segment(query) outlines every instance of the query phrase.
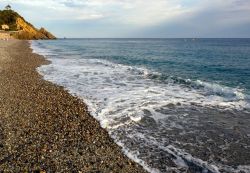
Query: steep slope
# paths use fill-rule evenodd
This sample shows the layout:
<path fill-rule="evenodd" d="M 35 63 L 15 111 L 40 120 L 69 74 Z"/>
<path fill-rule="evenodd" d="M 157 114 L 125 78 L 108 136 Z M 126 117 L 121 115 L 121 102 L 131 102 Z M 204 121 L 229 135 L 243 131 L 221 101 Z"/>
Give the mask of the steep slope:
<path fill-rule="evenodd" d="M 56 37 L 49 32 L 42 28 L 39 30 L 29 23 L 21 16 L 16 12 L 12 10 L 2 10 L 4 11 L 0 11 L 0 25 L 5 24 L 6 24 L 10 27 L 9 31 L 16 31 L 11 33 L 11 34 L 14 38 L 21 39 L 25 39 L 29 40 L 36 39 L 34 40 L 41 39 L 56 39 Z"/>
<path fill-rule="evenodd" d="M 42 27 L 39 31 L 39 32 L 43 34 L 48 38 L 52 39 L 56 39 L 56 37 L 45 29 L 45 28 Z"/>
<path fill-rule="evenodd" d="M 23 18 L 19 17 L 17 17 L 16 22 L 17 30 L 20 31 L 16 34 L 15 35 L 16 38 L 21 39 L 55 39 L 56 37 L 49 33 L 43 28 L 42 28 L 39 30 L 38 30 L 32 25 L 26 22 Z"/>

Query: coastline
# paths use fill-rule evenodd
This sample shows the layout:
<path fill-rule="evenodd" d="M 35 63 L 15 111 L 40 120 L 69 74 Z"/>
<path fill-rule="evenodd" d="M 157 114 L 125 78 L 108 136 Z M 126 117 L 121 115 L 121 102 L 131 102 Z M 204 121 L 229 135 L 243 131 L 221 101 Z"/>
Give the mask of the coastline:
<path fill-rule="evenodd" d="M 100 127 L 100 123 L 88 113 L 86 105 L 79 99 L 69 94 L 64 88 L 43 80 L 42 76 L 37 73 L 36 68 L 44 64 L 49 63 L 44 57 L 33 53 L 27 41 L 11 40 L 9 41 L 0 41 L 0 84 L 1 88 L 0 97 L 0 160 L 0 170 L 10 172 L 33 171 L 60 172 L 130 172 L 146 172 L 142 167 L 123 154 L 120 147 L 111 139 L 106 131 Z"/>

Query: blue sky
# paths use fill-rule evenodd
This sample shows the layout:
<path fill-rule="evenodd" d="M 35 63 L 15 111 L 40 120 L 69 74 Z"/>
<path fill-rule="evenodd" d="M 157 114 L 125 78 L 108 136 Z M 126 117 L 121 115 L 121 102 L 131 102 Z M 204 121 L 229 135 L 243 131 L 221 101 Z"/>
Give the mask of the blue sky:
<path fill-rule="evenodd" d="M 104 38 L 123 37 L 148 37 L 172 38 L 181 37 L 250 37 L 250 0 L 0 0 L 0 7 L 4 8 L 8 3 L 27 20 L 37 27 L 43 26 L 59 37 Z"/>

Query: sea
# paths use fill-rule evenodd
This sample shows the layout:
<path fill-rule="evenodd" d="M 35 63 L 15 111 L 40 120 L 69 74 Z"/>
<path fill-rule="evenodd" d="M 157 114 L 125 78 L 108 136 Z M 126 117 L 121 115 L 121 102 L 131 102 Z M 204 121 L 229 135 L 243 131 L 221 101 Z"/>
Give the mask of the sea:
<path fill-rule="evenodd" d="M 166 173 L 170 172 L 183 173 L 250 173 L 250 39 L 202 39 L 181 38 L 177 39 L 63 39 L 31 42 L 31 47 L 35 53 L 45 56 L 52 63 L 38 67 L 37 71 L 47 80 L 64 87 L 72 94 L 82 99 L 88 106 L 89 111 L 109 133 L 113 140 L 119 145 L 127 156 L 142 165 L 147 172 L 158 173 Z"/>

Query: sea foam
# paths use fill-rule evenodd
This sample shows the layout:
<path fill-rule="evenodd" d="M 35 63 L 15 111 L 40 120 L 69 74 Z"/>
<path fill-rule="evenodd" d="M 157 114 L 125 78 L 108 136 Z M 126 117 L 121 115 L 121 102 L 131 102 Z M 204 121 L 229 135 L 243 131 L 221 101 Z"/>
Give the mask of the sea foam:
<path fill-rule="evenodd" d="M 114 63 L 103 59 L 87 58 L 72 54 L 66 57 L 64 53 L 56 53 L 41 46 L 38 42 L 32 42 L 32 47 L 35 53 L 41 54 L 47 57 L 52 63 L 38 68 L 38 72 L 44 76 L 44 79 L 65 87 L 71 93 L 83 99 L 87 104 L 92 115 L 99 120 L 103 128 L 107 129 L 109 133 L 118 145 L 122 146 L 125 154 L 139 163 L 147 170 L 151 172 L 173 171 L 179 172 L 184 169 L 188 169 L 188 164 L 192 163 L 205 172 L 218 173 L 220 168 L 228 167 L 234 172 L 238 171 L 226 165 L 221 165 L 215 162 L 211 163 L 206 162 L 194 157 L 183 150 L 168 144 L 168 139 L 161 139 L 164 137 L 160 131 L 178 129 L 183 130 L 188 121 L 190 109 L 196 108 L 197 109 L 240 110 L 248 111 L 249 107 L 248 96 L 243 93 L 240 89 L 236 89 L 216 84 L 205 82 L 199 80 L 195 81 L 188 79 L 183 80 L 187 83 L 180 82 L 181 79 L 176 80 L 171 77 L 166 78 L 163 83 L 157 76 L 161 76 L 161 74 L 145 68 Z M 177 166 L 173 167 L 157 168 L 157 164 L 148 164 L 148 158 L 133 146 L 126 144 L 132 141 L 146 148 L 157 148 L 152 150 L 150 159 L 154 158 L 154 151 L 163 151 L 169 155 Z M 183 110 L 179 112 L 171 112 L 174 107 Z M 151 129 L 154 123 L 157 127 L 159 132 Z M 143 130 L 141 131 L 139 123 L 144 123 Z M 183 118 L 182 122 L 174 120 Z M 247 169 L 246 165 L 243 169 Z M 154 160 L 149 161 L 154 163 Z M 156 162 L 160 161 L 156 159 Z"/>

